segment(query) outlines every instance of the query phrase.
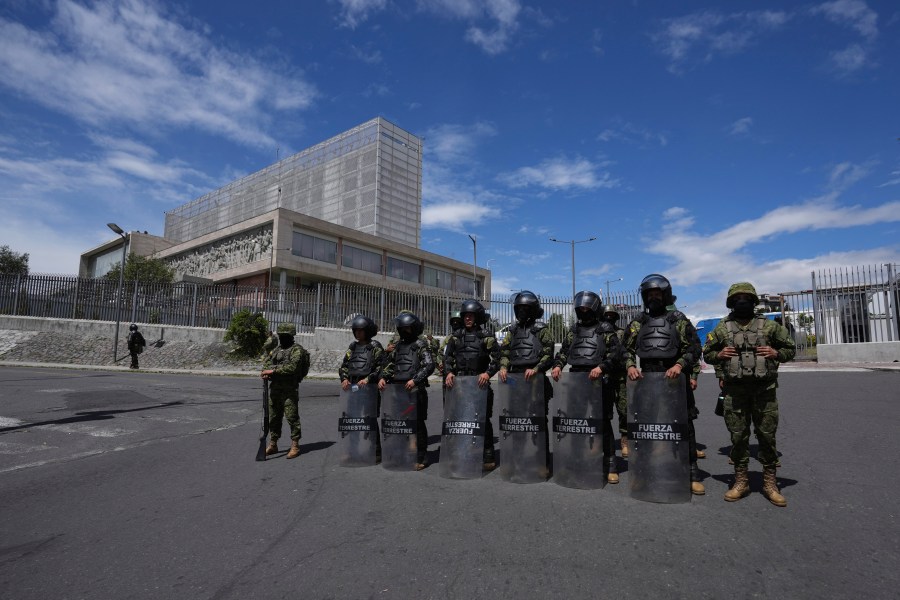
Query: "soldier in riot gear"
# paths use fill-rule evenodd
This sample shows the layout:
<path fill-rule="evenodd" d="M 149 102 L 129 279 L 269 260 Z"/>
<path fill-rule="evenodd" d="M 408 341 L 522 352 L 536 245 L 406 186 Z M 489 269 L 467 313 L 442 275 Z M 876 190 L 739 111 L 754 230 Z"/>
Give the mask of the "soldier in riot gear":
<path fill-rule="evenodd" d="M 447 337 L 444 356 L 445 384 L 448 389 L 453 387 L 456 376 L 477 376 L 479 388 L 487 388 L 487 399 L 483 459 L 484 469 L 489 470 L 496 468 L 493 430 L 491 420 L 493 405 L 493 391 L 490 385 L 490 379 L 499 371 L 500 351 L 499 346 L 494 336 L 484 331 L 482 327 L 487 323 L 488 318 L 485 309 L 478 300 L 470 299 L 462 302 L 459 314 L 462 320 L 462 326 L 454 329 L 451 335 Z"/>
<path fill-rule="evenodd" d="M 618 418 L 621 454 L 623 458 L 628 458 L 627 433 L 627 379 L 624 367 L 624 344 L 625 330 L 619 326 L 620 314 L 613 305 L 605 305 L 602 309 L 604 320 L 611 324 L 615 331 L 619 340 L 622 355 L 609 376 L 610 386 L 614 391 L 615 407 Z"/>
<path fill-rule="evenodd" d="M 384 357 L 384 350 L 380 343 L 374 338 L 378 331 L 377 324 L 367 316 L 359 315 L 351 321 L 351 328 L 354 338 L 343 358 L 339 371 L 342 391 L 346 391 L 357 386 L 361 388 L 371 385 L 377 385 L 381 375 L 382 361 Z M 376 423 L 374 432 L 376 447 L 376 460 L 380 459 L 381 449 L 380 437 Z M 380 402 L 376 402 L 376 416 L 380 409 Z"/>
<path fill-rule="evenodd" d="M 428 405 L 428 396 L 427 392 L 428 378 L 436 369 L 430 344 L 423 335 L 424 325 L 415 314 L 404 310 L 394 319 L 399 340 L 391 350 L 387 350 L 378 386 L 383 391 L 387 384 L 403 385 L 406 391 L 417 393 L 416 411 L 417 427 L 416 432 L 417 444 L 416 470 L 423 470 L 427 465 L 427 452 L 428 438 L 426 424 Z"/>
<path fill-rule="evenodd" d="M 615 463 L 615 451 L 613 445 L 613 433 L 611 423 L 615 390 L 610 384 L 610 374 L 620 365 L 621 353 L 620 341 L 613 326 L 608 321 L 599 319 L 601 299 L 596 293 L 589 291 L 582 291 L 574 296 L 574 305 L 577 321 L 567 333 L 556 356 L 551 376 L 557 382 L 563 368 L 569 363 L 571 372 L 588 372 L 591 380 L 603 379 L 603 413 L 605 446 L 603 450 L 606 461 L 607 481 L 614 484 L 619 482 L 618 472 Z"/>
<path fill-rule="evenodd" d="M 532 291 L 523 290 L 512 297 L 512 303 L 516 320 L 503 340 L 500 350 L 501 355 L 499 377 L 502 382 L 506 382 L 508 373 L 523 373 L 525 381 L 530 381 L 536 374 L 544 374 L 552 367 L 554 359 L 554 344 L 551 333 L 544 323 L 537 321 L 545 314 L 536 295 Z M 544 378 L 543 390 L 544 420 L 543 434 L 546 451 L 546 468 L 549 473 L 549 447 L 546 443 L 547 439 L 546 416 L 549 409 L 549 401 L 552 396 L 552 387 L 548 378 Z"/>
<path fill-rule="evenodd" d="M 676 310 L 668 312 L 667 307 L 674 303 L 671 285 L 663 275 L 652 274 L 645 277 L 640 284 L 640 291 L 645 311 L 628 325 L 625 340 L 627 378 L 635 382 L 643 377 L 642 372 L 664 372 L 667 379 L 675 379 L 684 373 L 687 378 L 699 359 L 701 349 L 694 326 L 684 314 Z M 687 426 L 689 450 L 691 494 L 704 495 L 705 491 L 697 464 L 696 445 L 693 422 L 689 420 Z M 640 370 L 636 365 L 640 357 Z"/>
<path fill-rule="evenodd" d="M 750 426 L 754 426 L 759 444 L 758 458 L 763 467 L 763 493 L 772 504 L 782 507 L 787 504 L 777 485 L 776 474 L 779 459 L 776 444 L 776 434 L 779 417 L 776 393 L 779 364 L 793 359 L 796 352 L 794 340 L 785 327 L 754 312 L 759 299 L 754 286 L 746 281 L 730 285 L 725 306 L 732 311 L 708 334 L 702 354 L 707 363 L 714 365 L 723 382 L 725 421 L 731 436 L 732 446 L 730 457 L 735 469 L 735 483 L 725 494 L 725 501 L 738 501 L 750 492 L 748 474 Z"/>

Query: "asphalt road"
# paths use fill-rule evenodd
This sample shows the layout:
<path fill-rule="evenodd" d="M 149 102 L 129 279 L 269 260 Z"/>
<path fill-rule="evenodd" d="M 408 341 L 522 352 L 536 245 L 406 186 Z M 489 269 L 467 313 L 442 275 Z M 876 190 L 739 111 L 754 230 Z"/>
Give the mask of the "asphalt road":
<path fill-rule="evenodd" d="M 716 393 L 715 378 L 703 374 L 699 391 L 698 441 L 706 448 L 707 495 L 680 505 L 647 504 L 629 498 L 627 472 L 619 485 L 592 491 L 571 490 L 551 483 L 519 485 L 504 482 L 497 472 L 472 481 L 442 479 L 435 464 L 422 472 L 396 473 L 377 467 L 350 469 L 337 465 L 337 383 L 309 380 L 301 386 L 302 456 L 292 461 L 280 454 L 264 462 L 254 462 L 260 431 L 261 383 L 253 378 L 0 367 L 0 597 L 6 599 L 123 598 L 469 598 L 477 596 L 539 598 L 805 598 L 896 597 L 900 551 L 896 498 L 900 493 L 894 460 L 900 455 L 900 373 L 786 373 L 781 375 L 780 482 L 789 507 L 775 508 L 760 493 L 759 464 L 751 461 L 753 494 L 738 503 L 723 502 L 732 470 L 722 452 L 729 444 L 723 421 L 712 414 Z M 430 422 L 432 459 L 438 460 L 440 391 L 432 388 Z"/>

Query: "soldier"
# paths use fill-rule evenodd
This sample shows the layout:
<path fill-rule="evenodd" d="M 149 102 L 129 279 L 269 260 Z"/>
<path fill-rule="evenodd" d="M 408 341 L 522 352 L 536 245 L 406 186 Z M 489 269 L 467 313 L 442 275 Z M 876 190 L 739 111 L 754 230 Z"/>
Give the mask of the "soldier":
<path fill-rule="evenodd" d="M 131 360 L 130 369 L 138 369 L 139 367 L 138 355 L 142 353 L 146 345 L 146 342 L 142 334 L 138 330 L 138 326 L 133 323 L 129 327 L 130 332 L 127 338 L 127 346 Z"/>
<path fill-rule="evenodd" d="M 430 344 L 422 335 L 424 325 L 415 314 L 404 310 L 395 319 L 398 340 L 392 350 L 387 350 L 378 386 L 379 390 L 384 390 L 387 384 L 402 385 L 409 392 L 416 391 L 417 395 L 416 411 L 417 419 L 417 447 L 416 470 L 422 470 L 428 465 L 427 458 L 428 438 L 426 424 L 428 405 L 428 377 L 434 372 L 435 366 Z"/>
<path fill-rule="evenodd" d="M 614 389 L 609 382 L 609 374 L 613 372 L 620 362 L 621 351 L 618 337 L 614 328 L 608 321 L 599 319 L 600 298 L 596 293 L 589 291 L 582 291 L 574 296 L 574 305 L 577 321 L 567 332 L 560 349 L 556 356 L 551 375 L 554 381 L 559 381 L 561 370 L 569 363 L 571 372 L 588 372 L 591 380 L 604 379 L 603 393 L 604 447 L 603 451 L 606 462 L 608 483 L 617 484 L 619 479 L 615 461 L 615 452 L 613 444 L 612 418 Z"/>
<path fill-rule="evenodd" d="M 287 455 L 288 460 L 300 455 L 299 442 L 301 435 L 301 427 L 298 410 L 299 396 L 299 384 L 308 373 L 310 365 L 310 355 L 300 344 L 295 343 L 296 327 L 292 324 L 285 323 L 278 326 L 277 331 L 280 346 L 265 359 L 261 376 L 269 382 L 269 427 L 271 434 L 269 446 L 264 450 L 267 456 L 278 452 L 277 441 L 281 436 L 283 419 L 287 420 L 290 427 L 290 436 L 292 443 Z"/>
<path fill-rule="evenodd" d="M 374 338 L 378 331 L 376 323 L 366 316 L 360 314 L 351 321 L 351 328 L 354 338 L 344 356 L 339 372 L 342 390 L 346 391 L 355 385 L 361 388 L 370 385 L 377 386 L 384 356 L 384 350 L 380 343 Z M 381 441 L 376 422 L 374 427 L 376 462 L 381 459 Z M 375 406 L 375 416 L 380 412 L 380 396 Z"/>
<path fill-rule="evenodd" d="M 278 336 L 275 331 L 270 331 L 269 335 L 263 345 L 263 350 L 266 356 L 271 356 L 271 355 L 279 345 L 279 340 Z"/>
<path fill-rule="evenodd" d="M 660 274 L 652 274 L 645 277 L 640 284 L 640 291 L 645 310 L 641 315 L 630 323 L 625 338 L 626 366 L 628 379 L 636 381 L 642 378 L 642 371 L 655 372 L 664 372 L 666 378 L 674 379 L 683 373 L 690 373 L 699 358 L 701 348 L 694 326 L 681 311 L 668 311 L 666 307 L 674 302 L 670 282 Z M 688 420 L 688 430 L 691 494 L 704 495 L 706 490 L 700 480 L 700 473 L 696 461 L 696 445 L 693 421 Z M 637 358 L 640 358 L 641 369 L 637 369 Z"/>
<path fill-rule="evenodd" d="M 618 415 L 621 454 L 623 458 L 628 458 L 627 433 L 627 379 L 624 367 L 624 360 L 619 360 L 609 375 L 610 387 L 614 390 L 615 408 Z M 614 306 L 606 304 L 603 308 L 603 319 L 612 325 L 619 340 L 620 351 L 624 352 L 624 342 L 625 330 L 618 325 L 620 315 Z"/>
<path fill-rule="evenodd" d="M 738 501 L 749 493 L 748 473 L 750 426 L 754 426 L 759 445 L 758 458 L 763 467 L 763 493 L 770 502 L 782 508 L 788 504 L 777 486 L 776 473 L 778 462 L 776 434 L 779 417 L 776 389 L 779 364 L 793 359 L 796 352 L 794 341 L 785 327 L 754 313 L 754 308 L 759 299 L 754 286 L 747 282 L 739 282 L 729 288 L 725 307 L 732 310 L 707 336 L 703 354 L 707 363 L 715 365 L 722 378 L 723 384 L 725 421 L 731 436 L 732 447 L 729 455 L 735 470 L 735 483 L 723 496 L 726 501 Z"/>
<path fill-rule="evenodd" d="M 688 412 L 689 418 L 692 422 L 696 420 L 699 415 L 699 410 L 696 405 L 695 392 L 698 386 L 698 382 L 699 376 L 702 370 L 699 358 L 692 368 L 687 383 L 686 393 L 688 402 Z M 706 459 L 705 451 L 701 450 L 698 446 L 695 438 L 695 455 L 697 459 Z M 675 304 L 677 297 L 673 295 L 671 304 L 667 306 L 667 311 L 671 312 L 679 310 Z"/>
<path fill-rule="evenodd" d="M 554 359 L 554 344 L 551 333 L 544 323 L 537 321 L 545 314 L 536 295 L 532 291 L 524 290 L 515 295 L 512 300 L 516 320 L 503 340 L 500 349 L 501 355 L 499 377 L 502 382 L 506 382 L 508 373 L 523 373 L 526 382 L 538 374 L 543 374 L 552 367 Z M 547 449 L 546 456 L 546 469 L 549 474 L 549 447 L 546 443 L 547 438 L 546 417 L 549 407 L 549 401 L 552 396 L 552 387 L 548 378 L 544 378 L 544 398 L 543 399 L 545 420 L 543 431 L 544 444 Z"/>
<path fill-rule="evenodd" d="M 483 465 L 485 470 L 493 470 L 496 466 L 493 429 L 491 422 L 493 403 L 493 391 L 490 385 L 490 379 L 499 371 L 500 350 L 494 336 L 484 331 L 482 327 L 487 321 L 487 314 L 482 304 L 473 298 L 462 302 L 459 313 L 463 322 L 461 327 L 456 327 L 446 341 L 444 360 L 445 384 L 448 389 L 453 388 L 455 376 L 477 376 L 479 388 L 487 388 L 487 398 Z"/>

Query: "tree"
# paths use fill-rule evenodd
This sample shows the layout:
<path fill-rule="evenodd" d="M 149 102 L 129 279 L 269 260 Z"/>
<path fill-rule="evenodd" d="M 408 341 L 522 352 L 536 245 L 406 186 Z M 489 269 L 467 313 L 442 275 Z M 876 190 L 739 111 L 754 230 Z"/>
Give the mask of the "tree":
<path fill-rule="evenodd" d="M 8 245 L 3 245 L 0 249 L 0 275 L 18 275 L 27 276 L 29 272 L 28 262 L 29 258 L 29 254 L 25 253 L 20 254 L 11 250 Z"/>
<path fill-rule="evenodd" d="M 124 280 L 129 281 L 137 281 L 142 284 L 172 283 L 174 279 L 174 270 L 167 265 L 163 260 L 150 257 L 139 256 L 131 252 L 126 259 Z M 118 281 L 120 274 L 121 263 L 117 263 L 105 276 L 110 281 Z"/>
<path fill-rule="evenodd" d="M 257 357 L 261 352 L 270 330 L 269 323 L 261 313 L 244 309 L 235 313 L 223 339 L 235 343 L 235 353 L 249 357 Z"/>

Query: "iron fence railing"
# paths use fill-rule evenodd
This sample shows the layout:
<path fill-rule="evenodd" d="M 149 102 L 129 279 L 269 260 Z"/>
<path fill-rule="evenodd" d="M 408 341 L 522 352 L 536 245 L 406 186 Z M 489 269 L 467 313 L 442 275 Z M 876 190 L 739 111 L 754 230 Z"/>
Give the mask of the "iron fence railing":
<path fill-rule="evenodd" d="M 815 334 L 819 343 L 832 344 L 899 341 L 900 337 L 900 281 L 897 264 L 883 264 L 823 270 L 812 273 Z"/>

